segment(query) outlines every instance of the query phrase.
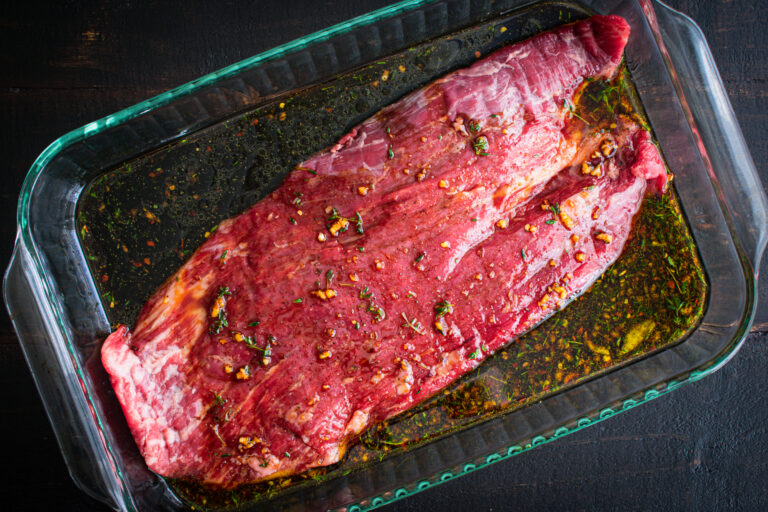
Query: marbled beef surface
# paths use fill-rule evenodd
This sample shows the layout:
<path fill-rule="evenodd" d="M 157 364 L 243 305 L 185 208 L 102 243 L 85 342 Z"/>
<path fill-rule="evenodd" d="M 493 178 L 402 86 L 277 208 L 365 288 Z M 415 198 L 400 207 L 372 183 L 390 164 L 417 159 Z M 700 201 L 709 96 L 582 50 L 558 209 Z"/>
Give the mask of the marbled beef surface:
<path fill-rule="evenodd" d="M 648 134 L 626 118 L 600 131 L 569 114 L 585 78 L 610 78 L 617 70 L 630 29 L 622 18 L 597 16 L 506 47 L 465 69 L 454 72 L 382 110 L 329 148 L 299 165 L 276 191 L 239 216 L 226 221 L 146 304 L 132 331 L 122 325 L 104 342 L 102 357 L 139 448 L 151 469 L 168 477 L 195 479 L 228 487 L 335 463 L 363 430 L 426 399 L 472 369 L 509 340 L 549 316 L 590 285 L 620 254 L 649 183 L 662 189 L 667 175 Z"/>

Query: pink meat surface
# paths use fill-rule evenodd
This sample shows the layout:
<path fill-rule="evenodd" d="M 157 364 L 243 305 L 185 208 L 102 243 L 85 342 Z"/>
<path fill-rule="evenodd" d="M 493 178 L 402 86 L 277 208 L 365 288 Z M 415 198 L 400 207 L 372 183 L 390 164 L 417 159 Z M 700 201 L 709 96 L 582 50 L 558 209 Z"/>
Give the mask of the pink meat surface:
<path fill-rule="evenodd" d="M 147 466 L 162 475 L 229 487 L 336 463 L 363 430 L 428 398 L 477 366 L 498 348 L 562 307 L 591 284 L 620 254 L 649 183 L 663 189 L 667 174 L 648 134 L 627 119 L 601 134 L 569 115 L 569 105 L 587 77 L 608 78 L 615 74 L 630 30 L 622 18 L 597 16 L 506 47 L 403 98 L 355 128 L 336 145 L 300 164 L 276 191 L 239 216 L 226 221 L 146 304 L 132 331 L 122 325 L 105 342 L 101 356 Z"/>

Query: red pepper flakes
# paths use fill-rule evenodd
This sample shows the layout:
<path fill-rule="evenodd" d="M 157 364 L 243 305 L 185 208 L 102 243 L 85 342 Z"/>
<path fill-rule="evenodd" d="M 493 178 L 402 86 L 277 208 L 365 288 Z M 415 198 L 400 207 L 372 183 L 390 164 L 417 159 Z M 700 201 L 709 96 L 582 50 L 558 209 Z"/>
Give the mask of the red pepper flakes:
<path fill-rule="evenodd" d="M 257 117 L 256 119 L 253 119 L 250 123 L 251 126 L 253 126 L 257 125 L 259 121 L 258 121 Z"/>
<path fill-rule="evenodd" d="M 154 241 L 151 240 L 147 240 L 146 244 L 150 247 L 154 247 L 155 245 Z"/>

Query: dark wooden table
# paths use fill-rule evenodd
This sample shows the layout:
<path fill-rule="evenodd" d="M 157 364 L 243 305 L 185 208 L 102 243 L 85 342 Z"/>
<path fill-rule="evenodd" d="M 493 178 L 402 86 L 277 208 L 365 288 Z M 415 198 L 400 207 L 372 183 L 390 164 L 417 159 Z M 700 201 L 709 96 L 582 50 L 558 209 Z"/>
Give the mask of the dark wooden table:
<path fill-rule="evenodd" d="M 5 7 L 0 11 L 0 149 L 3 156 L 0 178 L 0 249 L 3 263 L 9 261 L 15 233 L 15 210 L 19 189 L 29 166 L 46 145 L 69 130 L 263 50 L 388 4 L 387 0 L 240 2 L 173 1 L 136 3 L 125 0 L 58 2 L 49 4 L 32 0 Z M 768 394 L 768 289 L 764 264 L 760 290 L 761 304 L 755 327 L 739 354 L 717 374 L 596 426 L 388 507 L 392 510 L 768 510 L 768 409 L 765 398 Z M 106 510 L 105 506 L 86 497 L 70 479 L 7 316 L 1 316 L 0 325 L 0 422 L 2 430 L 3 502 L 9 506 L 15 496 L 26 501 L 7 510 Z M 768 34 L 768 2 L 757 0 L 668 0 L 669 4 L 690 15 L 704 30 L 764 184 L 768 182 Z"/>

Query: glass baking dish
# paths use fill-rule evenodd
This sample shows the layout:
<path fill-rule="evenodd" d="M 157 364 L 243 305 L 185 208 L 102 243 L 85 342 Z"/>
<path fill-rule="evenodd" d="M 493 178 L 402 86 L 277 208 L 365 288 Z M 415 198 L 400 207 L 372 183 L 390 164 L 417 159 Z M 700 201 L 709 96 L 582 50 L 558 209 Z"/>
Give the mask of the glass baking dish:
<path fill-rule="evenodd" d="M 468 27 L 484 25 L 517 27 L 517 39 L 537 32 L 549 21 L 568 22 L 568 16 L 595 13 L 622 15 L 633 28 L 625 56 L 633 82 L 675 180 L 681 202 L 709 279 L 709 298 L 700 325 L 681 342 L 521 408 L 313 485 L 277 494 L 257 504 L 290 509 L 326 509 L 367 510 L 401 498 L 514 455 L 599 421 L 713 372 L 733 356 L 749 330 L 756 306 L 755 284 L 760 258 L 766 243 L 767 201 L 703 36 L 693 21 L 653 0 L 602 0 L 571 2 L 413 0 L 401 2 L 265 52 L 75 130 L 52 143 L 34 163 L 24 183 L 17 213 L 18 233 L 14 254 L 4 280 L 5 300 L 26 357 L 73 479 L 83 490 L 117 510 L 188 510 L 162 479 L 148 470 L 136 448 L 100 363 L 98 348 L 112 326 L 76 231 L 76 207 L 88 184 L 106 171 L 139 156 L 184 141 L 260 107 L 415 46 L 426 47 Z M 435 56 L 451 57 L 435 44 Z"/>

